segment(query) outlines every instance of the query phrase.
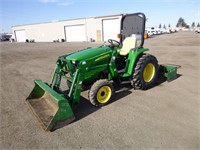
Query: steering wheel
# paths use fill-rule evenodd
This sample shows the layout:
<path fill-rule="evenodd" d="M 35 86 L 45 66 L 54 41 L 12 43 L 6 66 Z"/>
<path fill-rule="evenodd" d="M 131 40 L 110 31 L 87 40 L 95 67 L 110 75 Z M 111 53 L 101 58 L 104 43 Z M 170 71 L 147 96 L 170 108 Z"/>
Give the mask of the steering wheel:
<path fill-rule="evenodd" d="M 109 39 L 108 42 L 112 45 L 110 46 L 115 46 L 113 47 L 118 46 L 120 45 L 120 42 L 117 41 L 112 39 Z"/>

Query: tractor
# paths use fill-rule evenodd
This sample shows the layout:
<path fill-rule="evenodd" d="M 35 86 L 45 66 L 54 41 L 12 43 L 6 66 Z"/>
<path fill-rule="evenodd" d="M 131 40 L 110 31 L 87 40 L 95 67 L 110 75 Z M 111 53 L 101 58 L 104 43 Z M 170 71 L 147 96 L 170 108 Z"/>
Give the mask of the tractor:
<path fill-rule="evenodd" d="M 47 83 L 41 80 L 35 80 L 35 86 L 30 94 L 27 98 L 26 101 L 29 107 L 38 120 L 45 131 L 52 131 L 64 124 L 68 124 L 75 120 L 74 112 L 78 105 L 80 100 L 80 94 L 87 87 L 89 87 L 88 98 L 92 105 L 100 107 L 109 103 L 112 98 L 114 91 L 113 83 L 117 82 L 123 85 L 126 84 L 130 84 L 135 89 L 147 90 L 155 85 L 159 75 L 163 76 L 169 80 L 177 76 L 177 67 L 173 66 L 159 65 L 155 56 L 146 53 L 149 49 L 143 47 L 144 41 L 145 25 L 146 19 L 144 13 L 135 13 L 133 14 L 124 14 L 121 19 L 120 32 L 120 38 L 119 42 L 115 40 L 109 39 L 107 44 L 94 48 L 88 48 L 69 54 L 58 57 L 50 84 Z M 65 79 L 69 90 L 65 91 L 61 89 L 61 79 Z"/>

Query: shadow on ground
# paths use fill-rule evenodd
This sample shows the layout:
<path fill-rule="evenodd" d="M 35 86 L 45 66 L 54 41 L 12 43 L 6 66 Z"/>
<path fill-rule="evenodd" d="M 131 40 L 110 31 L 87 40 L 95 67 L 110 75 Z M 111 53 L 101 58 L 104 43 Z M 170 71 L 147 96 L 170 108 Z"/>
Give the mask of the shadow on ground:
<path fill-rule="evenodd" d="M 167 82 L 171 82 L 175 80 L 176 80 L 182 76 L 182 74 L 177 74 L 176 77 L 173 78 L 169 80 L 167 80 L 167 78 L 162 76 L 158 76 L 155 86 L 151 87 L 153 88 L 158 86 L 162 84 L 167 81 Z"/>
<path fill-rule="evenodd" d="M 101 107 L 97 107 L 92 105 L 89 100 L 81 96 L 80 103 L 76 110 L 75 111 L 76 120 L 74 121 L 79 121 L 79 120 L 84 118 L 89 115 L 95 112 L 100 109 L 101 109 Z M 121 85 L 117 83 L 114 84 L 115 92 L 112 97 L 112 100 L 106 105 L 110 105 L 110 104 L 119 100 L 123 98 L 132 93 L 130 90 L 131 90 L 131 86 L 129 85 Z"/>
<path fill-rule="evenodd" d="M 76 118 L 72 123 L 76 122 L 80 120 L 97 111 L 100 109 L 101 109 L 101 107 L 97 107 L 92 105 L 89 100 L 81 96 L 80 98 L 80 102 L 74 113 Z M 120 100 L 129 95 L 133 92 L 131 91 L 133 87 L 129 84 L 121 84 L 117 82 L 113 84 L 114 86 L 115 93 L 113 94 L 112 99 L 107 105 L 109 105 L 119 100 Z M 157 81 L 155 85 L 155 86 L 151 87 L 153 88 L 159 86 L 168 80 L 165 77 L 159 76 Z M 177 79 L 182 76 L 181 74 L 177 74 L 176 78 L 173 79 L 167 82 L 172 82 L 172 81 Z M 62 125 L 64 126 L 58 127 L 61 128 L 67 125 Z"/>

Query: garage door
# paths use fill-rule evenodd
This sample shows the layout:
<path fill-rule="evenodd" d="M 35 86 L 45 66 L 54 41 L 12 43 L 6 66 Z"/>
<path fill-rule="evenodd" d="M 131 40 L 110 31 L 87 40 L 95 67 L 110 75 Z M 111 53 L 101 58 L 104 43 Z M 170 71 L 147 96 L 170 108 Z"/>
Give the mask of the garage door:
<path fill-rule="evenodd" d="M 25 42 L 26 40 L 26 35 L 25 30 L 18 30 L 20 31 L 15 31 L 15 35 L 17 43 L 18 42 Z"/>
<path fill-rule="evenodd" d="M 108 41 L 108 39 L 113 39 L 119 41 L 118 37 L 117 39 L 117 34 L 121 33 L 120 32 L 120 21 L 117 17 L 117 19 L 113 19 L 103 20 L 103 41 Z"/>
<path fill-rule="evenodd" d="M 86 41 L 86 37 L 85 26 L 83 25 L 75 25 L 73 26 L 65 26 L 65 31 L 66 41 L 69 42 L 75 42 L 82 41 Z"/>

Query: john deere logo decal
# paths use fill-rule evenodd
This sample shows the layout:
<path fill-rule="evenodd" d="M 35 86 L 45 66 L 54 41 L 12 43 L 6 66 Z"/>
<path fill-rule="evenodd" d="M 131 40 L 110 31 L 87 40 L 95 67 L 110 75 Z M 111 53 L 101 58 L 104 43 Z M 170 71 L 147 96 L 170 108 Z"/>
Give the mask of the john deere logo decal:
<path fill-rule="evenodd" d="M 98 61 L 105 58 L 111 56 L 108 54 L 106 55 L 104 55 L 96 59 L 95 61 Z"/>

